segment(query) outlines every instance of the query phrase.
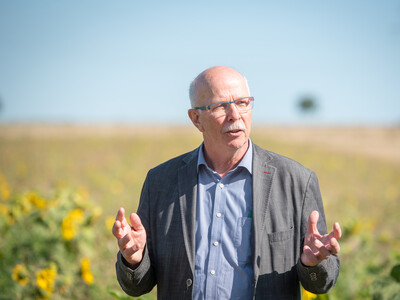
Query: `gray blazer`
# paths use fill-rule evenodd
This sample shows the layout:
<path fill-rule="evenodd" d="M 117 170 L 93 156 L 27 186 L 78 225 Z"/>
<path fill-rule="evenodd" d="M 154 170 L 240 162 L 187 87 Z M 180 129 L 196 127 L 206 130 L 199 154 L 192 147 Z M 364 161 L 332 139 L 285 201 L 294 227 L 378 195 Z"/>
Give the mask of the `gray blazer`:
<path fill-rule="evenodd" d="M 321 235 L 327 232 L 324 211 L 317 178 L 313 172 L 293 160 L 253 145 L 253 215 L 252 244 L 254 279 L 253 278 L 254 299 L 301 299 L 299 282 L 309 291 L 315 293 L 326 293 L 335 283 L 338 276 L 340 263 L 337 256 L 333 255 L 315 267 L 306 267 L 300 262 L 303 240 L 307 230 L 307 221 L 312 210 L 319 210 L 320 216 L 317 226 Z M 143 185 L 138 212 L 147 233 L 147 243 L 141 264 L 133 271 L 128 265 L 119 252 L 116 265 L 117 278 L 123 290 L 129 295 L 136 296 L 150 292 L 156 284 L 158 299 L 192 299 L 195 258 L 195 224 L 197 192 L 197 165 L 198 149 L 170 160 L 150 170 Z"/>

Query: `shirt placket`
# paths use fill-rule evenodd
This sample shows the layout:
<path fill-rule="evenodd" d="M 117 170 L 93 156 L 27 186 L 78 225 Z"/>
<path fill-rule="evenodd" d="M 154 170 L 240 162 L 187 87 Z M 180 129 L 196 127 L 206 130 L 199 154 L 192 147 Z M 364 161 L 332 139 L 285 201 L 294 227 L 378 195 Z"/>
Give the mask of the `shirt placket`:
<path fill-rule="evenodd" d="M 221 239 L 225 212 L 226 202 L 226 188 L 220 177 L 216 183 L 215 193 L 212 217 L 211 234 L 210 238 L 209 251 L 209 261 L 207 266 L 207 270 L 208 274 L 206 282 L 206 299 L 216 299 L 217 293 L 218 281 L 221 280 L 222 271 L 221 256 Z"/>

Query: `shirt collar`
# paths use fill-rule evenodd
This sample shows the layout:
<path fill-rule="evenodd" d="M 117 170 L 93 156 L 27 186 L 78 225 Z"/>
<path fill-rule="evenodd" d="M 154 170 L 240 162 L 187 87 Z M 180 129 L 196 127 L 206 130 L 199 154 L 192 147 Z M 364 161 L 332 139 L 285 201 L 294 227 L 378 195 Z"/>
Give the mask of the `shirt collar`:
<path fill-rule="evenodd" d="M 235 169 L 240 168 L 238 167 L 246 168 L 251 175 L 252 173 L 252 169 L 253 151 L 253 146 L 252 142 L 249 137 L 249 146 L 247 151 L 244 156 Z M 199 148 L 199 152 L 197 164 L 197 170 L 199 173 L 199 169 L 200 165 L 203 165 L 210 169 L 211 169 L 207 164 L 205 160 L 203 152 L 204 146 L 204 141 Z"/>

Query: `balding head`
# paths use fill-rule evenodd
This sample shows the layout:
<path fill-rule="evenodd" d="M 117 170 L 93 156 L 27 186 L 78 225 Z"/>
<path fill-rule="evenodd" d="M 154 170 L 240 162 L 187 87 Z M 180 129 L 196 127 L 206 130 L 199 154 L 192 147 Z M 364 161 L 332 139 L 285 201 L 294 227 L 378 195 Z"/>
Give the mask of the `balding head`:
<path fill-rule="evenodd" d="M 198 106 L 209 104 L 210 99 L 217 97 L 223 101 L 234 100 L 232 99 L 228 99 L 230 94 L 234 93 L 234 90 L 239 89 L 246 90 L 246 96 L 250 95 L 246 78 L 233 68 L 222 66 L 216 66 L 205 70 L 196 77 L 191 83 L 189 93 L 192 108 Z M 231 90 L 231 93 L 227 92 Z"/>

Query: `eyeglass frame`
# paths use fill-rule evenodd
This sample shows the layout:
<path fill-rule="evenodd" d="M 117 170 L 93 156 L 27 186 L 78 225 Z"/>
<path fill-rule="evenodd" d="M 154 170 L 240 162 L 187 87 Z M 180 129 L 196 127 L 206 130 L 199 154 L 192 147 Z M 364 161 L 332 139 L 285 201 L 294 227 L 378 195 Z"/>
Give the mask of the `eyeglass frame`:
<path fill-rule="evenodd" d="M 237 109 L 236 102 L 237 101 L 248 98 L 250 99 L 250 107 L 252 107 L 248 110 L 242 112 L 244 113 L 252 109 L 255 101 L 254 97 L 250 96 L 248 97 L 244 97 L 240 98 L 230 101 L 223 101 L 215 103 L 210 104 L 205 106 L 197 107 L 192 108 L 195 109 L 202 110 L 211 111 L 211 107 L 216 105 L 223 104 L 235 104 L 235 106 Z"/>

